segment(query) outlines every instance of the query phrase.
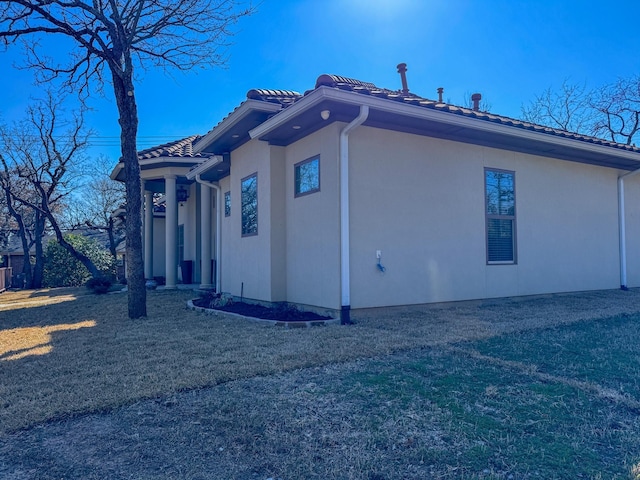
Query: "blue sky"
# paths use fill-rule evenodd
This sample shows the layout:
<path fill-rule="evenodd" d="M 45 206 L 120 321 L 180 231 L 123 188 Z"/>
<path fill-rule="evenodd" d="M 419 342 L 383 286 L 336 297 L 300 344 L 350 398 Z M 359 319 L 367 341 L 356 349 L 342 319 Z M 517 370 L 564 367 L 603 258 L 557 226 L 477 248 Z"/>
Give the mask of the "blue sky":
<path fill-rule="evenodd" d="M 519 118 L 521 107 L 547 87 L 560 85 L 565 78 L 595 87 L 640 73 L 640 30 L 636 27 L 640 12 L 640 1 L 605 2 L 580 0 L 262 0 L 256 14 L 240 21 L 227 53 L 229 58 L 226 68 L 184 73 L 153 70 L 143 72 L 137 86 L 140 149 L 190 135 L 206 133 L 246 98 L 246 92 L 252 88 L 267 88 L 303 91 L 313 88 L 319 74 L 330 73 L 359 79 L 390 89 L 402 88 L 395 65 L 406 62 L 409 89 L 419 95 L 435 99 L 437 87 L 445 87 L 444 99 L 462 105 L 467 94 L 479 91 L 495 113 Z M 0 92 L 0 120 L 11 121 L 22 116 L 30 97 L 39 95 L 32 86 L 31 73 L 12 68 L 20 52 L 0 53 Z M 91 155 L 106 154 L 115 162 L 119 156 L 117 115 L 108 86 L 105 98 L 93 97 L 87 123 L 96 133 Z"/>

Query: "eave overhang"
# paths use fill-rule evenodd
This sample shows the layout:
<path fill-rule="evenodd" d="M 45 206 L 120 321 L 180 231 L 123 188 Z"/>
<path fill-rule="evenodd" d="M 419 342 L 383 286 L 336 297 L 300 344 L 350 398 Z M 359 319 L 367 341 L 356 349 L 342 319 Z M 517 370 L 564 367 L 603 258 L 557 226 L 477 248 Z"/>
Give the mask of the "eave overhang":
<path fill-rule="evenodd" d="M 194 153 L 205 153 L 222 154 L 231 152 L 250 140 L 248 132 L 252 129 L 264 122 L 271 116 L 280 111 L 282 108 L 282 104 L 249 99 L 244 102 L 201 139 L 197 143 L 194 147 Z"/>
<path fill-rule="evenodd" d="M 379 128 L 503 149 L 571 161 L 625 170 L 634 170 L 640 167 L 640 152 L 565 137 L 555 133 L 545 133 L 481 118 L 465 116 L 459 108 L 457 113 L 352 92 L 321 86 L 249 132 L 250 137 L 266 141 L 273 145 L 286 146 L 335 121 L 348 122 L 357 117 L 361 105 L 369 105 L 370 115 L 364 125 Z M 320 112 L 330 110 L 329 120 L 322 120 Z"/>
<path fill-rule="evenodd" d="M 188 180 L 195 180 L 197 176 L 204 180 L 211 182 L 217 181 L 224 176 L 228 175 L 230 165 L 228 161 L 229 156 L 215 155 L 206 161 L 193 168 L 185 175 Z M 226 157 L 227 161 L 224 161 Z"/>
<path fill-rule="evenodd" d="M 145 173 L 158 169 L 189 169 L 198 164 L 203 162 L 203 157 L 182 157 L 160 156 L 152 158 L 139 160 L 139 162 L 141 177 L 146 180 Z M 120 161 L 113 170 L 110 176 L 112 180 L 123 182 L 125 181 L 124 162 Z"/>

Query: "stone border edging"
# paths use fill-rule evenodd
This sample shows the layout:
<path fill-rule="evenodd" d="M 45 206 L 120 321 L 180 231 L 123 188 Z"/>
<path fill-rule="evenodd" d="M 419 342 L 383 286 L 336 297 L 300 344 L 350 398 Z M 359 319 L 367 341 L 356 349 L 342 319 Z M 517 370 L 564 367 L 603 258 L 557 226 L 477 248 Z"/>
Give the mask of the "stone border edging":
<path fill-rule="evenodd" d="M 199 312 L 218 317 L 233 319 L 242 319 L 262 324 L 287 328 L 305 328 L 340 324 L 340 318 L 333 318 L 325 320 L 293 321 L 263 319 L 255 317 L 251 317 L 231 312 L 195 306 L 192 300 L 187 300 L 187 308 L 193 311 Z"/>

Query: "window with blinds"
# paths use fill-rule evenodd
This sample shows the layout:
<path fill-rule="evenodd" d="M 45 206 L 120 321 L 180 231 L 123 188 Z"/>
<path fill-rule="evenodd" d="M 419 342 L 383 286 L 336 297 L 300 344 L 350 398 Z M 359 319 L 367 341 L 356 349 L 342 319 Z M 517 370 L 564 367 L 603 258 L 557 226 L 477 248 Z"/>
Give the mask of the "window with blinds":
<path fill-rule="evenodd" d="M 515 191 L 515 173 L 510 171 L 491 169 L 485 169 L 485 188 L 487 248 L 487 264 L 516 264 L 516 214 Z"/>

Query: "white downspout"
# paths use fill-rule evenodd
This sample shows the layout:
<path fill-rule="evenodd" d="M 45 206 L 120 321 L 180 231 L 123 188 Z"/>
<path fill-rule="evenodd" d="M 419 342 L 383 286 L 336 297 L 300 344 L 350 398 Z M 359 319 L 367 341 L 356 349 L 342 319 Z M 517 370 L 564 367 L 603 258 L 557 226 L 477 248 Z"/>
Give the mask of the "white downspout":
<path fill-rule="evenodd" d="M 349 147 L 348 136 L 351 131 L 366 121 L 369 114 L 369 106 L 365 105 L 361 105 L 359 115 L 354 120 L 344 127 L 340 134 L 339 154 L 340 168 L 340 231 L 341 253 L 341 324 L 351 324 L 350 315 L 350 254 L 349 250 L 350 244 L 349 193 Z"/>
<path fill-rule="evenodd" d="M 625 179 L 640 173 L 640 168 L 631 172 L 625 174 L 618 177 L 618 201 L 619 239 L 620 275 L 620 288 L 623 290 L 628 290 L 627 281 L 626 249 L 626 224 L 625 211 L 624 188 L 624 179 Z"/>
<path fill-rule="evenodd" d="M 208 181 L 202 180 L 199 174 L 195 178 L 196 181 L 206 187 L 210 187 L 216 191 L 216 233 L 215 237 L 216 263 L 216 281 L 215 288 L 217 294 L 221 292 L 221 238 L 221 219 L 222 207 L 221 190 L 219 185 Z"/>

